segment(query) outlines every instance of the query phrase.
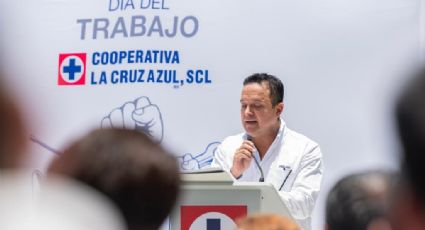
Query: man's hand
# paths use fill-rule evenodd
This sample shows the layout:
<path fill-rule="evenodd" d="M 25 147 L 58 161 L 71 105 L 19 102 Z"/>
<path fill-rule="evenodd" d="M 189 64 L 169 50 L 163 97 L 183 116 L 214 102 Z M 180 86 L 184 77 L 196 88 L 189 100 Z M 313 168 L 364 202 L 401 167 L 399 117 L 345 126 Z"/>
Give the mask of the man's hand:
<path fill-rule="evenodd" d="M 249 141 L 250 140 L 245 140 L 242 144 L 236 151 L 234 155 L 232 169 L 231 167 L 230 171 L 235 178 L 239 178 L 243 173 L 250 165 L 252 160 L 252 154 L 255 148 L 253 142 Z"/>
<path fill-rule="evenodd" d="M 110 127 L 114 127 L 130 129 L 134 129 L 144 133 L 148 135 L 152 138 L 157 142 L 161 142 L 163 137 L 163 128 L 162 117 L 158 107 L 150 102 L 149 98 L 145 97 L 141 97 L 131 102 L 127 102 L 122 106 L 111 111 L 110 114 L 103 118 L 101 125 L 102 128 Z"/>

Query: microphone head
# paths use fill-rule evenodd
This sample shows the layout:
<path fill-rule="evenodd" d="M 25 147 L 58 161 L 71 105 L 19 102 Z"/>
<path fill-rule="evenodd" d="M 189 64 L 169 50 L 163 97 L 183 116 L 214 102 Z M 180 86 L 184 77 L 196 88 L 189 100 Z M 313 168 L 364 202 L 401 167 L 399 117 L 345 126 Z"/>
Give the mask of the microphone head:
<path fill-rule="evenodd" d="M 252 136 L 251 136 L 248 134 L 246 134 L 246 139 L 250 141 L 252 141 Z"/>

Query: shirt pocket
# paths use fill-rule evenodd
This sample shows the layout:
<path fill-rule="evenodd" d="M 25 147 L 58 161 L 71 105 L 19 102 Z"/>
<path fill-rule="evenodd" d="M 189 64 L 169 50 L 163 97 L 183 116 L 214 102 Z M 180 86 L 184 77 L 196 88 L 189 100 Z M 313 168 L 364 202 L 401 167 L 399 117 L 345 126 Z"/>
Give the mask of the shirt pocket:
<path fill-rule="evenodd" d="M 291 177 L 293 169 L 290 165 L 281 164 L 272 165 L 270 169 L 268 181 L 271 182 L 278 191 L 290 191 L 292 186 L 292 181 Z"/>

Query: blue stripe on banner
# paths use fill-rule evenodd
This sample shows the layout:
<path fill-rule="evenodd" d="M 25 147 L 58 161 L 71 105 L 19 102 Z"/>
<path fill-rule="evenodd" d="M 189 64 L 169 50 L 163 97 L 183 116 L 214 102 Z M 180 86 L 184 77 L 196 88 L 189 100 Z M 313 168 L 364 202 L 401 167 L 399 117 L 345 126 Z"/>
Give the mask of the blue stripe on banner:
<path fill-rule="evenodd" d="M 205 229 L 210 230 L 221 230 L 221 220 L 219 219 L 207 219 L 207 228 Z"/>

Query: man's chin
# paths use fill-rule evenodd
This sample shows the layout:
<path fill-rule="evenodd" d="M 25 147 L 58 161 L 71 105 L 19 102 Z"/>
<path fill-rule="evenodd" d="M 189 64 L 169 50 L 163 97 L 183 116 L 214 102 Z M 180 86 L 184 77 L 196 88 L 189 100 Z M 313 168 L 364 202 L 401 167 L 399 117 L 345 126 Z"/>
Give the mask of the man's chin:
<path fill-rule="evenodd" d="M 254 137 L 256 133 L 256 131 L 259 129 L 251 127 L 245 125 L 244 128 L 246 133 L 250 136 Z"/>

